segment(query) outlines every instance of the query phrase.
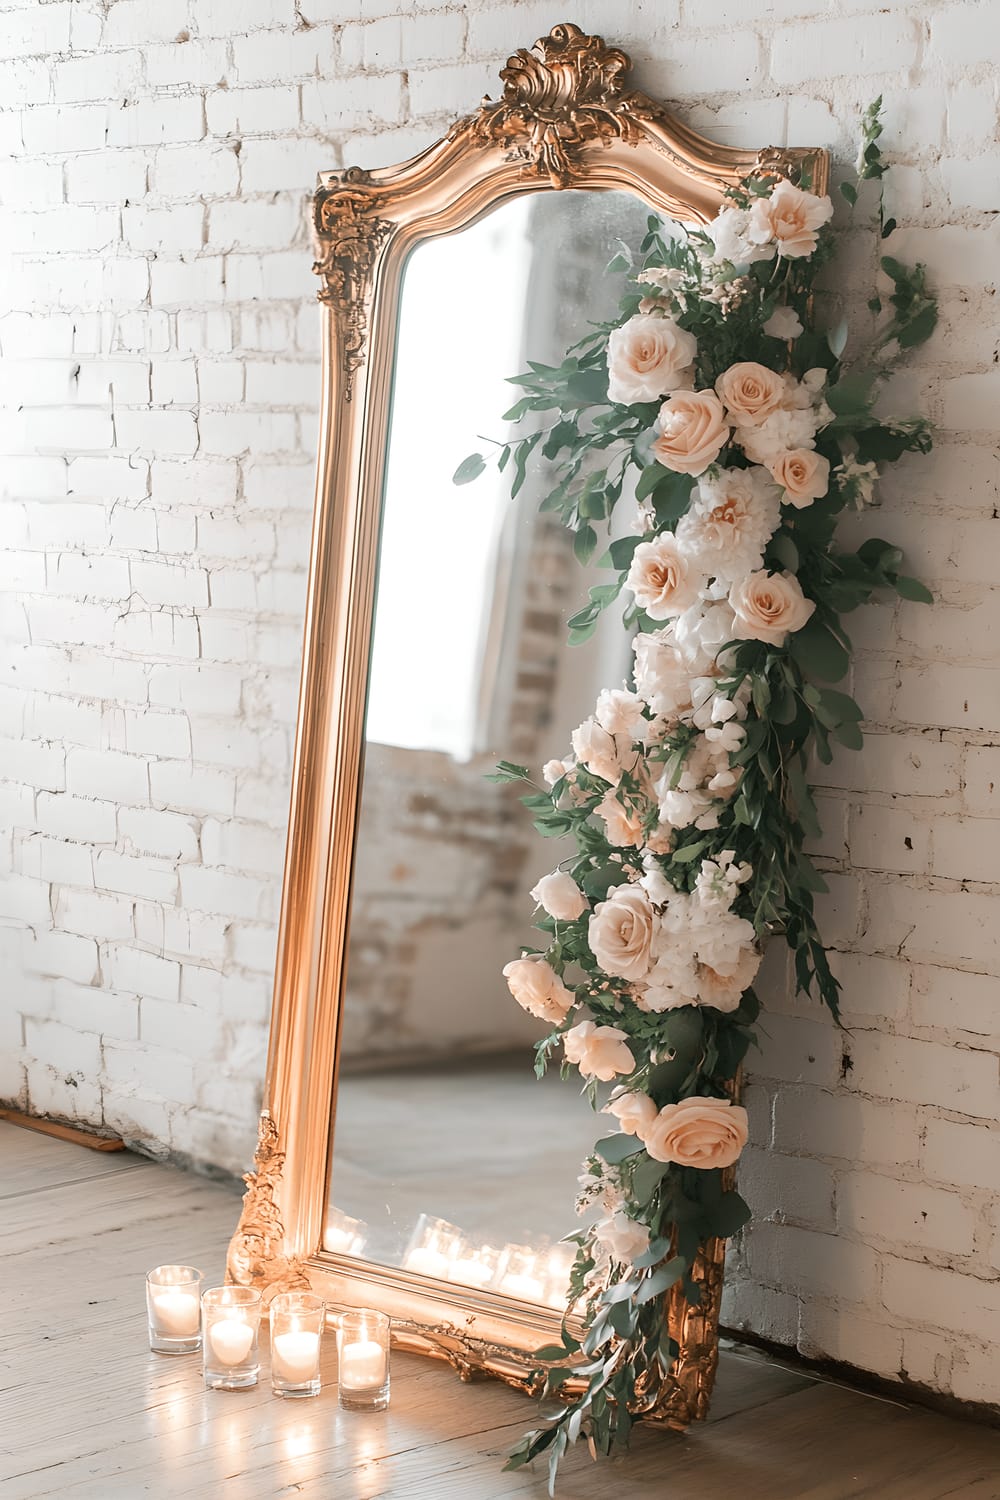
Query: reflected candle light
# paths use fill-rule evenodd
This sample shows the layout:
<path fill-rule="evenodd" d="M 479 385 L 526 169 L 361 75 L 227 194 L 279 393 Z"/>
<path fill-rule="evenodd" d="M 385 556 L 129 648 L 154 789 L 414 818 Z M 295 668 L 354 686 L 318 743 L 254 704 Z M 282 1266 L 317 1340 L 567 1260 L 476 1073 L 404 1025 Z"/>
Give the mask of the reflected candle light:
<path fill-rule="evenodd" d="M 407 1253 L 404 1263 L 404 1268 L 419 1273 L 440 1278 L 447 1277 L 449 1266 L 448 1258 L 442 1253 L 427 1246 L 416 1246 Z"/>
<path fill-rule="evenodd" d="M 350 1217 L 334 1206 L 328 1213 L 323 1236 L 323 1249 L 329 1252 L 353 1256 L 359 1256 L 364 1247 L 366 1240 L 367 1225 L 362 1221 Z"/>
<path fill-rule="evenodd" d="M 197 1335 L 200 1325 L 200 1308 L 198 1296 L 176 1289 L 172 1289 L 152 1296 L 155 1319 L 160 1333 L 168 1337 L 187 1338 Z"/>

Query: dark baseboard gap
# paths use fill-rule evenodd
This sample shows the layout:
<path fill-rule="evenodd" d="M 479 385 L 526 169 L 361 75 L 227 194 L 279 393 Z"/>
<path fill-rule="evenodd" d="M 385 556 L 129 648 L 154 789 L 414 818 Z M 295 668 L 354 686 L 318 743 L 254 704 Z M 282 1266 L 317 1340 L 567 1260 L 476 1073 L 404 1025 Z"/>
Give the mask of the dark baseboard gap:
<path fill-rule="evenodd" d="M 787 1366 L 816 1373 L 870 1394 L 897 1401 L 904 1400 L 948 1416 L 1000 1428 L 1000 1406 L 989 1403 L 972 1401 L 937 1391 L 911 1379 L 904 1373 L 893 1379 L 869 1372 L 845 1362 L 826 1357 L 817 1358 L 804 1355 L 792 1346 L 760 1336 L 748 1330 L 719 1325 L 719 1335 L 736 1343 L 761 1350 Z"/>

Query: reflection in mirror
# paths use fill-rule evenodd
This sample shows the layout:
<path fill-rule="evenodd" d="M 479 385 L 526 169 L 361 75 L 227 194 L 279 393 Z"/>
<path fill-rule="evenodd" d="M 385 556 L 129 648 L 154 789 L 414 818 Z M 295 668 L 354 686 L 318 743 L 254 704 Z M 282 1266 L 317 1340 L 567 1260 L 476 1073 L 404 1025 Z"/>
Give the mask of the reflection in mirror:
<path fill-rule="evenodd" d="M 612 315 L 620 280 L 603 273 L 623 241 L 635 249 L 645 232 L 648 209 L 629 194 L 564 191 L 511 199 L 463 233 L 419 245 L 407 266 L 401 298 L 344 1005 L 326 1250 L 562 1308 L 573 1248 L 557 1242 L 576 1228 L 566 1190 L 595 1140 L 594 1120 L 557 1069 L 539 1081 L 532 1074 L 532 1050 L 540 1026 L 514 1005 L 500 971 L 530 938 L 531 909 L 523 894 L 565 855 L 558 841 L 541 846 L 519 801 L 520 789 L 486 780 L 501 758 L 531 767 L 533 776 L 591 709 L 600 687 L 625 679 L 629 665 L 628 640 L 614 609 L 587 645 L 567 650 L 565 620 L 586 598 L 587 574 L 573 558 L 571 535 L 538 508 L 547 488 L 541 460 L 515 499 L 493 465 L 474 485 L 456 487 L 451 476 L 469 452 L 511 435 L 500 415 L 518 398 L 507 378 L 529 359 L 552 363 L 595 322 Z"/>

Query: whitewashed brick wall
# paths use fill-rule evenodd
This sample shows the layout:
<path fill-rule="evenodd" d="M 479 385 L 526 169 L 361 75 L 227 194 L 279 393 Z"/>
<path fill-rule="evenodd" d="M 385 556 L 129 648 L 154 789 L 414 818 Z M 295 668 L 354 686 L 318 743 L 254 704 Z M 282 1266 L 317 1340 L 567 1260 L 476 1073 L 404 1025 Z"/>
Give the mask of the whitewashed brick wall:
<path fill-rule="evenodd" d="M 790 998 L 773 959 L 763 1058 L 750 1089 L 756 1136 L 743 1181 L 759 1218 L 736 1263 L 728 1318 L 790 1344 L 974 1400 L 1000 1402 L 1000 1133 L 997 876 L 1000 823 L 1000 552 L 995 444 L 1000 377 L 994 291 L 1000 254 L 996 76 L 1000 5 L 920 0 L 893 8 L 863 0 L 502 0 L 42 0 L 0 3 L 3 389 L 2 634 L 0 1095 L 30 1110 L 107 1124 L 146 1147 L 234 1169 L 247 1163 L 261 1078 L 289 775 L 319 380 L 306 202 L 317 169 L 398 160 L 417 151 L 490 89 L 505 53 L 568 17 L 627 46 L 642 85 L 720 141 L 825 144 L 847 162 L 859 109 L 885 93 L 897 253 L 926 261 L 943 300 L 942 328 L 897 386 L 901 411 L 919 401 L 941 425 L 937 455 L 902 465 L 865 528 L 898 540 L 941 597 L 936 610 L 889 603 L 856 618 L 857 683 L 874 731 L 862 758 L 845 754 L 823 774 L 831 890 L 825 915 L 845 983 L 846 1034 Z M 878 248 L 867 229 L 844 230 L 839 266 L 852 312 L 866 298 Z"/>

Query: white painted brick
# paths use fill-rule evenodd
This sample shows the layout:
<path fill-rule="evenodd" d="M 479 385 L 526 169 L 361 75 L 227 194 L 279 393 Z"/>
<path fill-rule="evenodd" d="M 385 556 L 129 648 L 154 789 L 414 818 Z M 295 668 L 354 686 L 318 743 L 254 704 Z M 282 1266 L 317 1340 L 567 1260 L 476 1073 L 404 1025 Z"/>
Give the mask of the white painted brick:
<path fill-rule="evenodd" d="M 157 260 L 152 267 L 151 282 L 151 297 L 156 305 L 200 302 L 214 300 L 221 295 L 223 283 L 223 261 L 218 255 L 207 255 L 195 259 Z"/>
<path fill-rule="evenodd" d="M 947 1031 L 961 1030 L 977 1035 L 1000 1035 L 1000 988 L 994 976 L 933 967 L 920 967 L 913 971 L 911 1010 L 915 1025 Z"/>
<path fill-rule="evenodd" d="M 304 207 L 297 198 L 284 197 L 272 201 L 256 199 L 214 204 L 209 210 L 208 240 L 214 249 L 231 250 L 247 250 L 281 248 L 293 242 L 300 234 L 306 222 Z"/>
<path fill-rule="evenodd" d="M 80 936 L 93 937 L 101 941 L 131 938 L 133 931 L 132 900 L 119 894 L 63 888 L 59 888 L 55 894 L 54 911 L 55 924 L 60 929 Z"/>
<path fill-rule="evenodd" d="M 950 1108 L 972 1116 L 994 1118 L 1000 1103 L 1000 1081 L 997 1056 L 993 1053 L 872 1032 L 856 1032 L 852 1049 L 853 1066 L 846 1080 L 848 1087 L 874 1097 Z"/>
<path fill-rule="evenodd" d="M 994 1195 L 1000 1193 L 1000 1130 L 986 1126 L 973 1126 L 942 1119 L 930 1119 L 927 1125 L 922 1163 L 929 1178 L 933 1181 L 977 1188 Z M 949 1244 L 943 1248 L 956 1248 Z"/>
<path fill-rule="evenodd" d="M 151 172 L 151 186 L 159 198 L 188 200 L 192 197 L 208 199 L 237 192 L 239 180 L 238 160 L 231 147 L 207 143 L 203 145 L 157 150 Z"/>
<path fill-rule="evenodd" d="M 147 762 L 134 755 L 120 754 L 110 750 L 96 751 L 75 748 L 68 753 L 66 764 L 66 785 L 69 792 L 82 796 L 104 798 L 109 802 L 144 803 L 148 800 L 149 791 Z"/>
<path fill-rule="evenodd" d="M 866 1172 L 846 1175 L 837 1184 L 838 1222 L 842 1230 L 858 1232 L 868 1240 L 946 1252 L 955 1255 L 967 1255 L 972 1253 L 978 1213 L 965 1205 L 957 1194 L 918 1183 L 899 1182 L 887 1177 Z"/>
<path fill-rule="evenodd" d="M 878 1321 L 847 1308 L 839 1307 L 835 1309 L 824 1303 L 803 1302 L 798 1349 L 809 1358 L 829 1359 L 861 1367 L 887 1377 L 898 1377 L 902 1360 L 903 1336 L 887 1319 Z"/>
<path fill-rule="evenodd" d="M 125 714 L 125 739 L 127 751 L 134 755 L 149 755 L 161 758 L 184 758 L 190 755 L 191 746 L 190 731 L 185 714 L 126 709 Z"/>
<path fill-rule="evenodd" d="M 755 1279 L 786 1291 L 798 1292 L 809 1298 L 822 1298 L 835 1286 L 837 1298 L 859 1304 L 873 1304 L 879 1284 L 880 1255 L 870 1247 L 830 1235 L 799 1228 L 764 1223 L 754 1225 L 747 1235 L 748 1262 Z"/>
<path fill-rule="evenodd" d="M 157 806 L 174 808 L 186 813 L 228 816 L 233 812 L 235 800 L 233 773 L 200 765 L 197 769 L 179 762 L 164 762 L 150 766 L 151 800 Z"/>
<path fill-rule="evenodd" d="M 304 82 L 301 89 L 302 124 L 332 135 L 369 127 L 376 121 L 394 123 L 399 122 L 402 105 L 402 89 L 400 75 L 392 73 L 354 81 L 340 81 L 334 91 L 321 82 Z M 439 110 L 442 96 L 439 85 L 436 93 L 431 83 L 432 71 L 417 70 L 409 76 L 411 108 L 414 114 L 430 111 L 435 102 Z M 466 75 L 470 84 L 475 76 L 482 78 L 486 70 L 477 67 L 466 68 Z M 469 97 L 477 97 L 474 87 Z"/>
<path fill-rule="evenodd" d="M 93 1078 L 99 1074 L 101 1065 L 101 1051 L 99 1039 L 53 1020 L 35 1020 L 27 1017 L 25 1024 L 26 1046 L 35 1057 L 44 1057 L 50 1066 L 65 1072 Z"/>
<path fill-rule="evenodd" d="M 202 87 L 223 83 L 229 72 L 226 44 L 223 40 L 207 41 L 190 39 L 144 48 L 146 78 L 151 88 L 172 87 L 176 85 Z"/>
<path fill-rule="evenodd" d="M 118 827 L 127 849 L 134 854 L 146 854 L 176 861 L 191 861 L 199 856 L 197 827 L 189 818 L 170 812 L 147 809 L 124 809 L 120 811 Z"/>
<path fill-rule="evenodd" d="M 0 57 L 12 59 L 67 51 L 70 43 L 71 7 L 67 2 L 41 7 L 12 9 L 0 15 Z"/>
<path fill-rule="evenodd" d="M 65 837 L 94 844 L 113 844 L 116 836 L 116 807 L 114 803 L 73 796 L 66 793 L 41 792 L 38 797 L 37 812 L 39 830 L 55 837 Z"/>
<path fill-rule="evenodd" d="M 140 656 L 195 658 L 199 655 L 200 643 L 197 619 L 190 615 L 181 615 L 165 610 L 150 610 L 133 609 L 116 622 L 115 637 L 116 647 Z M 145 690 L 140 696 L 145 699 Z"/>
<path fill-rule="evenodd" d="M 108 13 L 101 36 L 104 47 L 143 46 L 150 43 L 174 41 L 187 28 L 187 7 L 183 0 L 158 0 L 154 7 L 142 0 L 116 0 Z"/>
<path fill-rule="evenodd" d="M 993 883 L 1000 882 L 1000 850 L 997 843 L 1000 821 L 978 818 L 969 820 L 951 819 L 939 819 L 934 826 L 934 851 L 932 869 L 935 875 L 957 880 Z"/>
<path fill-rule="evenodd" d="M 96 885 L 102 889 L 170 903 L 177 899 L 178 877 L 172 865 L 155 863 L 147 856 L 135 858 L 109 850 L 101 850 L 96 855 L 94 863 Z"/>
<path fill-rule="evenodd" d="M 26 971 L 56 978 L 64 978 L 85 984 L 95 983 L 98 972 L 98 945 L 93 939 L 81 937 L 62 931 L 53 931 L 33 933 L 29 929 L 26 933 L 24 961 Z"/>
<path fill-rule="evenodd" d="M 118 446 L 136 453 L 194 455 L 198 446 L 198 431 L 194 415 L 187 411 L 153 410 L 148 411 L 120 410 L 116 418 L 116 430 Z"/>
<path fill-rule="evenodd" d="M 912 1261 L 886 1258 L 883 1274 L 882 1300 L 888 1311 L 919 1325 L 932 1324 L 995 1342 L 1000 1335 L 1000 1281 L 987 1281 Z"/>
<path fill-rule="evenodd" d="M 250 89 L 228 88 L 216 90 L 206 95 L 206 115 L 209 133 L 215 135 L 237 135 L 241 136 L 270 135 L 297 128 L 300 116 L 298 90 L 284 85 L 274 87 L 261 87 Z"/>
<path fill-rule="evenodd" d="M 108 1082 L 120 1090 L 135 1088 L 148 1091 L 154 1096 L 170 1101 L 190 1096 L 193 1091 L 193 1068 L 189 1060 L 176 1052 L 159 1048 L 149 1048 L 141 1044 L 131 1046 L 125 1043 L 109 1042 L 103 1048 L 104 1071 Z"/>
<path fill-rule="evenodd" d="M 116 990 L 173 1002 L 178 999 L 180 980 L 180 967 L 177 963 L 130 945 L 113 945 L 109 950 L 109 966 L 112 985 Z"/>
<path fill-rule="evenodd" d="M 778 29 L 771 48 L 771 76 L 777 84 L 797 83 L 804 77 L 826 77 L 845 74 L 853 78 L 869 74 L 883 74 L 906 67 L 916 60 L 919 42 L 919 29 L 916 21 L 901 13 L 888 12 L 866 18 L 863 27 L 853 18 L 824 21 L 810 21 Z"/>
<path fill-rule="evenodd" d="M 920 1128 L 916 1110 L 899 1104 L 876 1103 L 843 1091 L 835 1093 L 799 1087 L 782 1089 L 775 1096 L 774 1144 L 779 1151 L 803 1153 L 835 1160 L 893 1167 L 916 1164 L 920 1149 Z"/>
<path fill-rule="evenodd" d="M 212 1060 L 218 1045 L 218 1022 L 214 1015 L 196 1007 L 144 997 L 141 1002 L 140 1037 L 144 1046 L 163 1050 L 180 1052 L 190 1060 Z"/>
<path fill-rule="evenodd" d="M 220 822 L 209 818 L 202 827 L 202 855 L 206 864 L 269 874 L 281 868 L 284 854 L 285 839 L 283 833 L 258 824 L 241 821 Z"/>
<path fill-rule="evenodd" d="M 32 154 L 57 153 L 64 150 L 67 142 L 73 142 L 75 150 L 97 150 L 105 147 L 107 128 L 107 107 L 102 104 L 62 105 L 45 104 L 34 106 L 23 112 L 21 128 L 25 151 Z"/>
<path fill-rule="evenodd" d="M 198 252 L 203 246 L 204 210 L 197 204 L 156 209 L 139 204 L 122 210 L 122 228 L 124 241 L 133 249 L 151 251 L 166 255 Z"/>
<path fill-rule="evenodd" d="M 110 539 L 114 547 L 132 552 L 139 551 L 155 552 L 157 545 L 156 515 L 146 506 L 129 508 L 116 506 L 112 513 L 110 524 Z"/>
<path fill-rule="evenodd" d="M 320 75 L 327 70 L 334 50 L 332 30 L 322 27 L 313 27 L 303 30 L 277 33 L 259 32 L 254 35 L 237 37 L 232 44 L 233 69 L 240 85 L 276 81 L 287 82 Z"/>
<path fill-rule="evenodd" d="M 898 1019 L 905 1013 L 909 994 L 909 966 L 886 959 L 860 954 L 837 952 L 830 955 L 832 971 L 842 986 L 841 1009 L 850 1022 L 864 1016 L 875 1016 Z"/>
<path fill-rule="evenodd" d="M 208 584 L 207 575 L 203 569 L 158 562 L 136 561 L 131 564 L 132 586 L 148 604 L 159 604 L 173 606 L 200 606 L 208 604 Z"/>

